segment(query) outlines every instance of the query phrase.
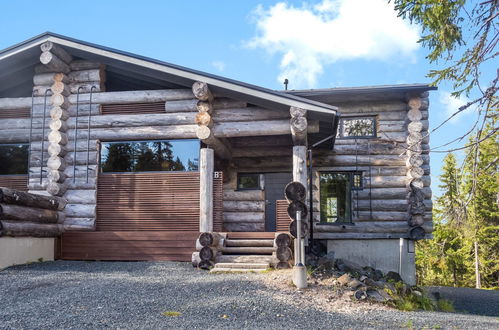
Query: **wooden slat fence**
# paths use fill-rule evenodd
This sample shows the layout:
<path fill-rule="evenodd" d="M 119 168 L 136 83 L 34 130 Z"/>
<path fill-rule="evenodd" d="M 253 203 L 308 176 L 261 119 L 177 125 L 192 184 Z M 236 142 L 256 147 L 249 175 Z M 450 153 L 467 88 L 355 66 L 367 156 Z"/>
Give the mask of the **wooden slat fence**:
<path fill-rule="evenodd" d="M 29 108 L 25 108 L 23 109 L 14 109 L 10 110 L 8 109 L 0 111 L 0 119 L 4 119 L 23 118 L 30 118 L 31 114 L 30 115 L 31 109 Z"/>
<path fill-rule="evenodd" d="M 292 220 L 291 219 L 288 215 L 287 211 L 288 203 L 286 200 L 277 200 L 276 203 L 276 231 L 279 232 L 288 232 L 289 230 L 289 225 Z"/>
<path fill-rule="evenodd" d="M 101 106 L 101 110 L 103 115 L 114 114 L 150 114 L 165 113 L 165 102 L 158 102 L 156 103 L 145 103 L 123 104 L 105 104 Z"/>
<path fill-rule="evenodd" d="M 21 191 L 26 191 L 28 190 L 27 186 L 28 182 L 28 175 L 0 175 L 0 187 L 4 187 Z"/>

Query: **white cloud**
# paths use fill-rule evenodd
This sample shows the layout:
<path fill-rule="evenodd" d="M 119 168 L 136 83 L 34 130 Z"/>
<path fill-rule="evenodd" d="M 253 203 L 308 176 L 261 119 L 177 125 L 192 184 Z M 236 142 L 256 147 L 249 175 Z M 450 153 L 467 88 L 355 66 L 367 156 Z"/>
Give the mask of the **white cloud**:
<path fill-rule="evenodd" d="M 256 35 L 245 44 L 251 48 L 263 48 L 271 54 L 281 55 L 279 82 L 288 77 L 293 87 L 315 87 L 318 78 L 324 71 L 324 66 L 343 60 L 362 59 L 370 59 L 399 61 L 402 56 L 414 60 L 413 52 L 418 49 L 419 30 L 397 16 L 392 4 L 388 4 L 386 0 L 324 0 L 315 6 L 305 3 L 300 8 L 280 2 L 267 9 L 260 5 L 252 12 L 257 31 Z"/>
<path fill-rule="evenodd" d="M 210 64 L 214 67 L 219 71 L 222 72 L 225 70 L 226 64 L 222 61 L 214 61 Z"/>
<path fill-rule="evenodd" d="M 457 98 L 453 96 L 450 92 L 444 91 L 439 91 L 439 101 L 444 107 L 444 115 L 446 119 L 453 115 L 454 113 L 458 111 L 460 107 L 464 105 L 470 101 L 468 98 L 462 95 Z M 458 114 L 448 121 L 452 123 L 457 123 L 464 116 L 473 112 L 474 107 L 469 107 L 469 108 Z"/>

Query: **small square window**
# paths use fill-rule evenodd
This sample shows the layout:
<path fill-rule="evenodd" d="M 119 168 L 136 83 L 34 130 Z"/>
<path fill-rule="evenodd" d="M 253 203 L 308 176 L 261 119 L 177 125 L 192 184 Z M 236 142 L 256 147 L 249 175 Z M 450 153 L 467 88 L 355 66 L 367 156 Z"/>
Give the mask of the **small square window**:
<path fill-rule="evenodd" d="M 352 190 L 362 190 L 363 188 L 363 176 L 361 172 L 356 172 L 352 174 Z"/>
<path fill-rule="evenodd" d="M 376 138 L 376 122 L 375 117 L 344 117 L 340 119 L 337 135 L 338 138 Z"/>
<path fill-rule="evenodd" d="M 237 190 L 259 190 L 261 189 L 260 180 L 260 174 L 248 173 L 241 173 L 239 174 L 238 175 L 237 186 Z"/>

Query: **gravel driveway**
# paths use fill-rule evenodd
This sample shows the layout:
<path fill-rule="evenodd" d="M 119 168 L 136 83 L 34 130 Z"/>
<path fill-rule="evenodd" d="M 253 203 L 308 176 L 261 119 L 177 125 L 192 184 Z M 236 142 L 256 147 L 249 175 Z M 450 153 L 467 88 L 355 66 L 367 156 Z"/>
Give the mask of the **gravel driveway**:
<path fill-rule="evenodd" d="M 188 263 L 160 262 L 82 262 L 57 261 L 10 268 L 0 272 L 0 328 L 49 329 L 140 328 L 144 329 L 171 328 L 206 329 L 237 329 L 244 328 L 277 329 L 385 328 L 441 328 L 486 329 L 499 328 L 499 318 L 493 317 L 458 314 L 417 312 L 401 312 L 392 310 L 339 312 L 329 312 L 309 306 L 293 304 L 294 296 L 301 293 L 295 292 L 283 300 L 279 291 L 262 286 L 261 277 L 266 274 L 211 274 L 195 269 Z M 180 316 L 166 316 L 161 314 L 167 311 L 180 312 Z"/>

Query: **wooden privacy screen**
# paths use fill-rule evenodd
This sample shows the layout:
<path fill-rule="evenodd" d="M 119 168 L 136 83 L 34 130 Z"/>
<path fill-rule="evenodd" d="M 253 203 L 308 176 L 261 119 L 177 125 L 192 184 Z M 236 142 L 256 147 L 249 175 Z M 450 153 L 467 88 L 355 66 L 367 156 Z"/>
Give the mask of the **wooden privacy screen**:
<path fill-rule="evenodd" d="M 159 260 L 184 261 L 190 261 L 192 254 L 195 250 L 195 243 L 199 233 L 190 231 L 140 231 L 136 232 L 124 231 L 115 231 L 113 232 L 68 232 L 64 233 L 59 243 L 59 247 L 58 252 L 61 259 L 70 260 Z"/>
<path fill-rule="evenodd" d="M 188 231 L 199 232 L 199 172 L 142 172 L 140 173 L 126 173 L 100 174 L 98 181 L 97 198 L 97 231 Z M 214 231 L 222 231 L 223 207 L 222 175 L 218 171 L 214 179 Z"/>
<path fill-rule="evenodd" d="M 22 109 L 4 110 L 0 111 L 0 119 L 20 118 L 30 118 L 30 108 L 24 108 Z"/>
<path fill-rule="evenodd" d="M 165 102 L 159 102 L 157 103 L 145 103 L 123 104 L 105 104 L 101 106 L 102 113 L 103 115 L 112 114 L 146 114 L 165 113 Z"/>
<path fill-rule="evenodd" d="M 287 210 L 288 205 L 289 203 L 285 200 L 276 200 L 276 231 L 279 232 L 289 232 L 289 225 L 292 220 L 291 219 L 288 215 Z"/>
<path fill-rule="evenodd" d="M 21 191 L 28 191 L 27 184 L 28 186 L 28 175 L 0 175 L 0 187 L 4 187 Z"/>

